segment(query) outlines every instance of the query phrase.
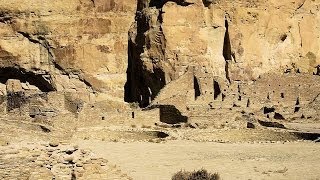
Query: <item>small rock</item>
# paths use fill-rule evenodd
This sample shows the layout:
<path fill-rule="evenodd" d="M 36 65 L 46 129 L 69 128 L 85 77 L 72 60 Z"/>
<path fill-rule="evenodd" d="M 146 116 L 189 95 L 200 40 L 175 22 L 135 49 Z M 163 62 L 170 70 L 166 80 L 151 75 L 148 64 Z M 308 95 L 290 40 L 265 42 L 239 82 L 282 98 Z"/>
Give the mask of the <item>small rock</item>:
<path fill-rule="evenodd" d="M 254 129 L 255 127 L 255 125 L 251 122 L 247 122 L 247 128 Z"/>
<path fill-rule="evenodd" d="M 54 152 L 56 149 L 52 147 L 48 147 L 50 148 L 47 148 L 47 153 L 50 152 Z"/>
<path fill-rule="evenodd" d="M 56 147 L 59 146 L 59 142 L 55 141 L 51 141 L 50 143 L 49 141 L 49 145 L 52 147 Z"/>
<path fill-rule="evenodd" d="M 78 162 L 76 165 L 76 167 L 83 167 L 83 163 L 82 162 Z"/>
<path fill-rule="evenodd" d="M 74 157 L 70 155 L 66 155 L 65 157 L 64 155 L 64 161 L 69 162 L 73 162 L 74 158 Z"/>
<path fill-rule="evenodd" d="M 74 147 L 67 147 L 65 151 L 65 153 L 70 155 L 71 154 L 72 154 L 76 151 L 78 150 Z"/>
<path fill-rule="evenodd" d="M 101 164 L 99 165 L 103 166 L 107 166 L 107 163 L 101 162 Z"/>

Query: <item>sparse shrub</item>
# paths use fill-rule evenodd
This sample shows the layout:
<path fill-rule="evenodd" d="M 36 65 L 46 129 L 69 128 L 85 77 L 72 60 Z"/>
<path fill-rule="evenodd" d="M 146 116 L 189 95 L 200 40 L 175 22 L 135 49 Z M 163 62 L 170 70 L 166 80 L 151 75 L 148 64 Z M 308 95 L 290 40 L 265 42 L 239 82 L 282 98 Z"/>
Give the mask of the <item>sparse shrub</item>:
<path fill-rule="evenodd" d="M 139 107 L 139 103 L 135 102 L 131 102 L 133 103 L 129 103 L 130 108 L 134 109 L 138 109 Z"/>
<path fill-rule="evenodd" d="M 191 172 L 186 171 L 182 171 L 182 170 L 178 172 L 172 176 L 172 180 L 219 180 L 220 178 L 219 174 L 217 173 L 212 174 L 207 172 L 207 170 L 203 169 L 200 170 Z"/>
<path fill-rule="evenodd" d="M 115 138 L 110 140 L 113 142 L 119 142 L 119 140 Z"/>

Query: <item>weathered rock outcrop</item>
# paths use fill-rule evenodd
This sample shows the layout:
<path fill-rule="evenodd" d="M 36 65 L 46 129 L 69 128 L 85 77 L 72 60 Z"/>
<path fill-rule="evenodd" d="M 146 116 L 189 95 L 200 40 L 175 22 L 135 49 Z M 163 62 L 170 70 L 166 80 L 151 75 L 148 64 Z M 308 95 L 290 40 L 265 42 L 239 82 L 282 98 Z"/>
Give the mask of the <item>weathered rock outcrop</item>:
<path fill-rule="evenodd" d="M 5 179 L 25 178 L 34 179 L 53 178 L 62 179 L 131 179 L 119 172 L 104 161 L 74 147 L 56 144 L 21 144 L 21 142 L 35 141 L 62 140 L 66 141 L 81 140 L 116 141 L 127 138 L 137 141 L 150 139 L 152 143 L 157 138 L 210 140 L 224 136 L 222 130 L 237 129 L 233 137 L 252 140 L 261 135 L 267 140 L 302 139 L 318 141 L 318 133 L 307 133 L 295 131 L 313 131 L 320 120 L 320 0 L 55 0 L 51 1 L 37 0 L 1 0 L 0 7 L 0 151 L 0 178 Z M 264 128 L 281 128 L 281 132 L 271 133 Z M 163 128 L 171 132 L 157 131 Z"/>
<path fill-rule="evenodd" d="M 261 108 L 279 106 L 269 117 L 277 113 L 285 117 L 292 112 L 285 109 L 295 107 L 293 118 L 308 116 L 313 117 L 318 113 L 317 109 L 304 112 L 306 106 L 311 107 L 319 92 L 318 88 L 320 56 L 318 31 L 319 27 L 319 1 L 301 0 L 297 1 L 289 0 L 282 1 L 250 0 L 141 0 L 133 1 L 73 0 L 66 2 L 62 0 L 44 4 L 37 0 L 22 1 L 16 0 L 12 1 L 4 0 L 0 6 L 0 100 L 3 114 L 19 112 L 32 118 L 38 116 L 53 117 L 59 114 L 72 113 L 77 118 L 86 120 L 90 117 L 105 118 L 104 112 L 111 112 L 130 114 L 131 110 L 125 102 L 139 103 L 140 107 L 146 107 L 150 105 L 174 105 L 183 115 L 193 116 L 195 112 L 187 112 L 195 106 L 203 108 L 229 109 L 237 107 L 250 108 L 245 111 L 257 111 Z M 294 81 L 307 81 L 300 87 L 295 87 L 299 83 Z M 281 81 L 280 88 L 274 87 Z"/>
<path fill-rule="evenodd" d="M 266 1 L 262 0 L 254 1 L 248 1 L 240 0 L 236 1 L 166 0 L 161 1 L 139 0 L 136 15 L 136 20 L 129 32 L 128 63 L 128 77 L 125 100 L 129 102 L 138 102 L 142 108 L 152 104 L 174 105 L 182 112 L 190 117 L 194 116 L 211 121 L 225 119 L 229 117 L 225 111 L 210 111 L 210 109 L 229 109 L 231 114 L 238 107 L 242 107 L 238 112 L 244 111 L 255 112 L 266 106 L 276 106 L 278 112 L 271 116 L 277 119 L 281 113 L 291 119 L 305 116 L 312 100 L 320 94 L 318 73 L 320 64 L 319 37 L 316 32 L 320 23 L 318 19 L 320 1 Z M 320 112 L 312 109 L 313 115 L 308 117 L 316 118 Z M 300 100 L 300 104 L 295 103 Z"/>
<path fill-rule="evenodd" d="M 219 76 L 226 77 L 225 69 L 226 65 L 222 52 L 224 39 L 225 30 L 224 26 L 218 29 L 208 24 L 204 24 L 204 14 L 205 8 L 202 2 L 172 1 L 146 1 L 140 0 L 138 4 L 136 19 L 129 32 L 129 57 L 127 90 L 126 101 L 138 101 L 142 107 L 149 105 L 159 92 L 160 89 L 186 72 L 188 68 L 196 65 L 202 67 L 203 71 L 215 72 Z"/>
<path fill-rule="evenodd" d="M 53 2 L 46 2 L 35 0 L 22 1 L 18 0 L 11 1 L 3 0 L 0 5 L 0 97 L 0 115 L 4 118 L 7 114 L 28 117 L 33 119 L 42 118 L 49 119 L 58 115 L 73 114 L 77 117 L 87 104 L 105 100 L 123 102 L 124 90 L 124 85 L 126 81 L 127 55 L 127 35 L 130 25 L 134 20 L 134 13 L 136 9 L 136 1 L 73 0 L 69 1 L 60 0 Z"/>
<path fill-rule="evenodd" d="M 224 76 L 229 80 L 255 80 L 261 75 L 268 72 L 277 73 L 294 72 L 317 73 L 317 67 L 319 63 L 319 38 L 316 32 L 319 24 L 317 20 L 319 2 L 313 1 L 284 1 L 280 3 L 273 1 L 212 1 L 189 0 L 183 1 L 141 1 L 137 12 L 136 21 L 131 30 L 130 36 L 136 47 L 139 46 L 138 50 L 134 52 L 136 57 L 129 56 L 129 62 L 132 57 L 134 63 L 139 62 L 135 58 L 145 63 L 146 71 L 157 73 L 152 66 L 161 67 L 165 78 L 160 84 L 167 83 L 183 74 L 187 66 L 200 66 L 205 71 L 212 72 L 216 76 Z"/>
<path fill-rule="evenodd" d="M 10 74 L 6 74 L 7 68 L 14 68 L 16 72 L 14 76 L 23 76 L 32 75 L 37 76 L 40 84 L 51 84 L 50 90 L 83 93 L 97 92 L 106 93 L 111 96 L 123 99 L 123 87 L 126 80 L 125 74 L 127 65 L 127 32 L 132 21 L 136 3 L 133 1 L 127 1 L 77 0 L 65 1 L 61 0 L 53 2 L 45 2 L 36 0 L 28 1 L 9 1 L 3 0 L 0 6 L 0 24 L 1 28 L 0 35 L 0 71 L 4 78 L 15 78 Z M 35 80 L 32 77 L 27 80 Z"/>

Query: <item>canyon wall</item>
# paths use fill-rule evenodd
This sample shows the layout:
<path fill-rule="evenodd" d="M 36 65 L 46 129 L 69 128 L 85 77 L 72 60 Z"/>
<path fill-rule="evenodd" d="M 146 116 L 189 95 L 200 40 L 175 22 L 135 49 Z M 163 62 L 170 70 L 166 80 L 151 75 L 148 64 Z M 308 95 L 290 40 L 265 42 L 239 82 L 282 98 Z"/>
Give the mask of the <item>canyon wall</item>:
<path fill-rule="evenodd" d="M 152 0 L 139 0 L 137 9 L 136 20 L 129 30 L 128 71 L 125 100 L 129 102 L 138 102 L 141 107 L 160 108 L 160 121 L 173 123 L 184 122 L 187 115 L 189 122 L 204 123 L 220 127 L 228 126 L 228 121 L 233 121 L 242 116 L 254 116 L 254 119 L 296 121 L 294 120 L 317 121 L 320 113 L 316 106 L 320 92 L 319 87 L 319 36 L 317 32 L 320 23 L 319 18 L 319 9 L 320 1 L 269 1 L 257 0 L 253 1 L 175 0 L 158 1 Z M 172 105 L 178 109 L 178 113 L 171 113 L 174 120 L 163 119 L 161 112 L 165 112 Z"/>
<path fill-rule="evenodd" d="M 18 115 L 17 119 L 23 119 L 37 121 L 44 118 L 46 123 L 52 126 L 52 121 L 59 127 L 66 122 L 73 124 L 72 118 L 81 118 L 81 111 L 92 106 L 89 104 L 99 101 L 124 102 L 124 85 L 126 81 L 127 59 L 127 48 L 128 30 L 134 20 L 136 1 L 73 0 L 67 1 L 60 0 L 52 2 L 20 0 L 3 0 L 0 4 L 0 105 L 1 118 L 16 119 L 12 117 Z M 87 115 L 83 119 L 88 120 Z"/>
<path fill-rule="evenodd" d="M 69 142 L 75 142 L 96 149 L 104 155 L 109 155 L 104 142 L 114 146 L 116 142 L 140 144 L 153 143 L 162 143 L 155 148 L 164 148 L 182 140 L 190 145 L 195 142 L 217 142 L 221 143 L 258 142 L 281 142 L 281 148 L 292 148 L 287 141 L 306 140 L 319 141 L 320 101 L 320 0 L 50 0 L 0 0 L 0 179 L 132 179 L 116 166 Z M 256 163 L 266 156 L 249 156 L 255 167 L 252 171 L 261 179 L 261 173 L 270 178 L 273 173 L 285 178 L 297 169 L 290 166 L 280 168 L 270 166 L 267 161 L 260 162 L 266 165 L 261 171 L 256 169 Z M 140 153 L 147 150 L 140 147 L 130 153 L 144 155 L 148 162 L 150 153 Z M 303 170 L 307 169 L 315 175 L 313 169 L 298 167 Z M 274 158 L 280 158 L 277 148 Z M 115 149 L 120 158 L 122 152 Z M 167 163 L 162 167 L 172 168 Z M 306 156 L 304 151 L 302 156 L 292 162 Z M 243 162 L 242 157 L 233 156 Z M 167 155 L 171 152 L 161 149 Z M 155 173 L 161 176 L 161 169 Z M 161 163 L 154 159 L 160 168 Z"/>
<path fill-rule="evenodd" d="M 52 2 L 16 0 L 12 1 L 2 0 L 0 6 L 0 47 L 1 67 L 2 83 L 6 83 L 6 79 L 12 79 L 30 75 L 36 76 L 51 87 L 46 87 L 46 91 L 53 91 L 79 93 L 85 94 L 94 92 L 107 94 L 111 97 L 116 98 L 123 99 L 123 87 L 126 80 L 127 56 L 127 32 L 134 18 L 134 14 L 136 9 L 136 1 L 130 1 L 76 0 L 66 1 L 60 0 Z M 15 77 L 6 73 L 6 71 L 15 72 Z"/>
<path fill-rule="evenodd" d="M 141 0 L 138 5 L 136 21 L 129 31 L 129 88 L 129 101 L 139 101 L 141 106 L 147 106 L 156 96 L 162 87 L 181 76 L 191 68 L 196 68 L 203 72 L 211 73 L 213 77 L 218 77 L 230 83 L 234 81 L 253 81 L 268 73 L 284 74 L 289 73 L 303 73 L 313 75 L 319 75 L 319 36 L 317 32 L 319 27 L 319 1 L 302 0 L 298 1 L 268 1 L 260 0 L 250 1 L 240 0 L 236 1 L 208 0 L 191 0 L 181 1 L 177 0 L 163 1 Z"/>
<path fill-rule="evenodd" d="M 128 103 L 137 103 L 143 108 L 158 104 L 177 107 L 184 115 L 191 116 L 192 112 L 188 113 L 189 106 L 221 107 L 238 106 L 250 107 L 256 110 L 263 108 L 264 98 L 275 103 L 267 102 L 272 106 L 282 104 L 277 99 L 284 99 L 290 93 L 290 103 L 284 102 L 285 106 L 296 106 L 293 102 L 300 98 L 305 106 L 313 102 L 320 93 L 318 89 L 320 70 L 319 6 L 320 0 L 287 0 L 283 1 L 245 0 L 141 0 L 134 1 L 114 0 L 109 1 L 97 0 L 76 0 L 66 1 L 60 0 L 48 3 L 37 0 L 2 0 L 0 7 L 0 100 L 3 113 L 20 111 L 27 112 L 28 116 L 55 116 L 62 112 L 70 112 L 85 120 L 89 118 L 105 118 L 100 111 L 115 111 L 120 115 L 123 109 L 125 115 L 131 111 Z M 277 82 L 283 82 L 280 87 L 274 90 Z M 301 81 L 307 82 L 304 86 Z M 274 101 L 271 96 L 277 97 Z"/>

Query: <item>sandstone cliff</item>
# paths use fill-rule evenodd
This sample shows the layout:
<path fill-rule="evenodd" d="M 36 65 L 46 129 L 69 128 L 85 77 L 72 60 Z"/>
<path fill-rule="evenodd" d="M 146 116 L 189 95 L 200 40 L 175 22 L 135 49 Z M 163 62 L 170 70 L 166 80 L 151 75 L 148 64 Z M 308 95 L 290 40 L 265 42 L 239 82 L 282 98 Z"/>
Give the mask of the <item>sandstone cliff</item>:
<path fill-rule="evenodd" d="M 319 1 L 265 1 L 261 0 L 253 1 L 210 1 L 206 0 L 170 1 L 147 1 L 140 0 L 138 6 L 136 20 L 129 32 L 129 86 L 132 100 L 141 101 L 141 105 L 147 105 L 158 93 L 160 89 L 173 80 L 177 79 L 193 66 L 203 72 L 212 73 L 212 76 L 219 77 L 229 82 L 238 81 L 253 81 L 267 73 L 283 74 L 288 73 L 303 73 L 313 75 L 319 75 L 319 38 L 317 32 L 319 24 Z"/>
<path fill-rule="evenodd" d="M 43 3 L 43 1 L 27 1 L 23 0 L 9 1 L 3 0 L 0 5 L 0 24 L 1 28 L 0 35 L 1 39 L 0 44 L 1 67 L 2 83 L 5 83 L 5 79 L 16 78 L 22 78 L 19 76 L 32 76 L 26 79 L 34 79 L 36 75 L 38 81 L 44 81 L 46 91 L 62 91 L 82 93 L 95 92 L 106 93 L 111 96 L 123 99 L 123 85 L 126 80 L 127 52 L 127 33 L 131 23 L 134 19 L 134 14 L 136 3 L 133 1 L 120 1 L 86 0 L 58 1 L 47 3 Z M 7 74 L 6 71 L 18 71 L 11 75 Z"/>
<path fill-rule="evenodd" d="M 85 144 L 106 157 L 116 159 L 130 167 L 128 172 L 140 178 L 144 174 L 149 175 L 150 169 L 163 178 L 177 168 L 176 159 L 184 166 L 202 164 L 213 156 L 214 168 L 219 168 L 226 179 L 233 177 L 278 179 L 303 176 L 318 177 L 316 169 L 317 159 L 314 159 L 316 145 L 296 143 L 293 147 L 288 141 L 305 140 L 319 142 L 320 102 L 320 0 L 51 0 L 0 0 L 0 179 L 133 179 L 106 161 L 75 145 L 69 146 L 70 142 Z M 229 149 L 222 153 L 224 148 L 241 149 L 239 142 L 258 142 L 235 153 Z M 280 144 L 264 146 L 259 143 L 276 141 Z M 256 152 L 259 146 L 263 150 L 258 153 L 247 149 L 253 147 Z M 220 142 L 209 145 L 197 142 Z M 164 143 L 152 147 L 150 143 Z M 180 151 L 189 148 L 197 151 Z M 298 149 L 299 153 L 292 152 L 292 148 Z M 217 161 L 217 151 L 222 157 Z M 116 146 L 120 140 L 122 146 Z M 250 166 L 243 167 L 244 162 Z M 151 162 L 150 167 L 143 169 Z M 176 154 L 171 152 L 177 148 Z M 133 162 L 127 163 L 132 158 Z"/>
<path fill-rule="evenodd" d="M 320 2 L 316 0 L 283 1 L 245 0 L 142 0 L 134 1 L 72 0 L 67 2 L 62 0 L 46 3 L 35 0 L 17 0 L 11 1 L 3 0 L 0 5 L 0 81 L 1 105 L 3 114 L 19 112 L 32 118 L 38 116 L 53 117 L 70 113 L 83 120 L 100 118 L 105 119 L 105 113 L 112 113 L 107 116 L 130 116 L 132 110 L 126 102 L 139 104 L 142 108 L 160 105 L 170 105 L 187 117 L 200 116 L 195 109 L 200 108 L 200 114 L 209 111 L 207 118 L 211 119 L 217 112 L 209 109 L 218 109 L 229 110 L 223 116 L 234 111 L 251 113 L 258 112 L 268 106 L 276 109 L 271 113 L 286 114 L 291 118 L 306 117 L 315 118 L 319 112 L 312 104 L 318 102 L 317 98 L 320 93 L 318 88 L 320 56 L 319 43 L 319 10 Z M 237 110 L 231 109 L 239 106 Z"/>

